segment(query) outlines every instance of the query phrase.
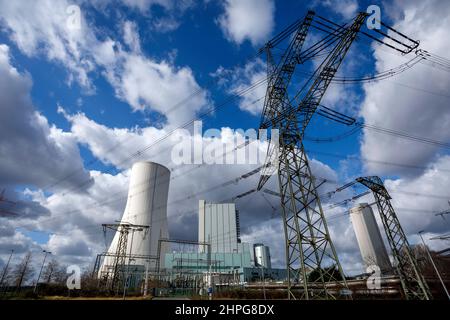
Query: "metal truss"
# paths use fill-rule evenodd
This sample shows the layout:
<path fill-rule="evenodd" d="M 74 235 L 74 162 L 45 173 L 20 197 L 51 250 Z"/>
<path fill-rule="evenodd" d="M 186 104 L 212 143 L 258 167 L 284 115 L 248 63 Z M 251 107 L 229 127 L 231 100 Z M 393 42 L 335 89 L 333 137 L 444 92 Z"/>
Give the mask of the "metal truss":
<path fill-rule="evenodd" d="M 261 124 L 261 128 L 271 127 L 279 130 L 279 153 L 271 153 L 278 156 L 278 173 L 282 212 L 286 242 L 286 257 L 288 277 L 288 299 L 336 299 L 341 291 L 330 291 L 327 283 L 337 283 L 340 289 L 349 290 L 329 232 L 308 160 L 303 147 L 302 141 L 305 129 L 316 110 L 325 92 L 354 40 L 366 17 L 365 13 L 358 14 L 351 26 L 339 31 L 336 36 L 338 40 L 332 50 L 318 68 L 308 83 L 313 83 L 296 107 L 292 107 L 290 101 L 286 98 L 288 85 L 296 64 L 303 60 L 299 54 L 313 15 L 309 12 L 305 18 L 284 58 L 276 70 L 276 74 L 270 76 Z M 257 189 L 261 189 L 268 179 L 263 173 Z M 266 164 L 267 169 L 272 163 L 275 157 L 271 157 Z"/>
<path fill-rule="evenodd" d="M 355 180 L 371 190 L 375 198 L 380 215 L 393 256 L 395 260 L 395 268 L 400 280 L 404 296 L 408 300 L 418 299 L 419 300 L 427 300 L 432 299 L 431 292 L 419 268 L 416 260 L 412 252 L 406 236 L 401 226 L 397 216 L 390 202 L 391 198 L 382 181 L 378 176 L 359 177 Z"/>
<path fill-rule="evenodd" d="M 137 231 L 148 230 L 150 226 L 144 225 L 138 225 L 127 223 L 121 223 L 117 224 L 102 224 L 104 232 L 106 232 L 106 229 L 111 229 L 118 232 L 119 234 L 115 255 L 111 255 L 114 257 L 112 278 L 108 285 L 107 285 L 111 291 L 118 291 L 119 287 L 123 287 L 124 278 L 125 262 L 127 257 L 127 253 L 126 253 L 128 241 L 128 236 L 130 231 Z"/>

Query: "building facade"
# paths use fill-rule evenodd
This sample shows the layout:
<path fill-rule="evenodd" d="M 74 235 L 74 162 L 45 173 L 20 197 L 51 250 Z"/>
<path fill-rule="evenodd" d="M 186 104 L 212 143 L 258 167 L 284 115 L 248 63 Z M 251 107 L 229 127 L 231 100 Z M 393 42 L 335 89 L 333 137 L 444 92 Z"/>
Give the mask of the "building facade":
<path fill-rule="evenodd" d="M 224 203 L 218 204 L 212 203 L 208 203 L 204 200 L 199 200 L 198 241 L 202 243 L 210 243 L 212 253 L 218 252 L 223 253 L 238 253 L 238 243 L 240 243 L 239 216 L 234 203 Z M 204 246 L 200 248 L 201 252 L 205 252 L 206 248 Z"/>

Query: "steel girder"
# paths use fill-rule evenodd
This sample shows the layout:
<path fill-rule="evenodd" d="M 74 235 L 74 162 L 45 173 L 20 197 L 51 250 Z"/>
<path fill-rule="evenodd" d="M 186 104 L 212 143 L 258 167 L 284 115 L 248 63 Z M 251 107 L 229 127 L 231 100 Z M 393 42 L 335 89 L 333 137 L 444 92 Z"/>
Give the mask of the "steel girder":
<path fill-rule="evenodd" d="M 401 284 L 404 297 L 408 300 L 416 299 L 423 300 L 433 299 L 428 286 L 419 268 L 416 260 L 412 252 L 406 236 L 391 203 L 391 198 L 382 181 L 378 176 L 356 178 L 356 181 L 364 185 L 372 191 L 376 201 L 379 212 L 386 234 L 395 262 L 395 269 L 400 279 Z"/>

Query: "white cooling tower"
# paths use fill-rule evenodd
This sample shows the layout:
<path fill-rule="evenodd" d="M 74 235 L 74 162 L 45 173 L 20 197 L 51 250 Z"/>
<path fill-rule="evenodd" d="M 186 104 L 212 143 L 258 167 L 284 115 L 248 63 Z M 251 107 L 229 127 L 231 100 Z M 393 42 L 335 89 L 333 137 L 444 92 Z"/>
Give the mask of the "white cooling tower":
<path fill-rule="evenodd" d="M 156 163 L 150 162 L 137 162 L 132 167 L 127 201 L 121 224 L 128 224 L 150 226 L 146 231 L 129 231 L 128 240 L 125 254 L 129 255 L 131 250 L 131 255 L 153 256 L 157 256 L 158 246 L 158 240 L 161 238 L 168 238 L 167 207 L 167 203 L 170 175 L 170 171 L 165 167 Z M 99 277 L 106 272 L 111 276 L 111 268 L 114 262 L 115 257 L 105 257 L 105 258 L 99 270 Z M 120 234 L 117 231 L 107 252 L 115 255 Z M 140 259 L 131 260 L 132 265 L 145 265 L 147 261 Z M 150 260 L 149 268 L 154 268 L 156 265 L 156 260 Z M 162 259 L 163 261 L 165 252 L 161 252 Z M 125 262 L 128 264 L 128 258 Z"/>
<path fill-rule="evenodd" d="M 389 273 L 391 270 L 391 264 L 376 221 L 371 207 L 366 203 L 361 203 L 350 209 L 350 218 L 352 222 L 363 261 L 367 268 L 369 265 L 376 265 L 380 268 L 382 273 Z"/>

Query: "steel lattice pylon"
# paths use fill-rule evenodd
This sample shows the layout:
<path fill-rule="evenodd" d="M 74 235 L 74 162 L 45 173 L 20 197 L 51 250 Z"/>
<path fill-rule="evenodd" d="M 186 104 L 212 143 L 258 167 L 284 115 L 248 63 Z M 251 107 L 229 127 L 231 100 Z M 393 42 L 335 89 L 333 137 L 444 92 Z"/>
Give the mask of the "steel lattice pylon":
<path fill-rule="evenodd" d="M 345 278 L 328 230 L 315 183 L 302 142 L 304 133 L 324 94 L 355 38 L 367 15 L 361 12 L 349 27 L 342 28 L 334 33 L 330 39 L 334 44 L 331 51 L 323 61 L 310 79 L 311 86 L 295 108 L 287 98 L 288 86 L 296 65 L 303 61 L 301 49 L 314 13 L 309 12 L 299 27 L 283 59 L 276 68 L 272 66 L 271 56 L 268 54 L 269 85 L 267 90 L 260 128 L 279 129 L 279 146 L 269 146 L 268 159 L 258 186 L 259 191 L 269 178 L 268 173 L 276 165 L 278 173 L 283 221 L 284 225 L 288 279 L 288 299 L 336 299 L 340 291 L 332 292 L 326 283 L 330 282 L 337 283 L 337 289 L 348 289 Z M 270 54 L 270 41 L 265 50 Z"/>
<path fill-rule="evenodd" d="M 418 267 L 417 262 L 410 248 L 408 241 L 390 201 L 391 198 L 382 181 L 378 176 L 356 178 L 356 181 L 371 189 L 375 198 L 380 215 L 393 256 L 395 260 L 395 268 L 399 277 L 405 298 L 409 300 L 413 299 L 428 300 L 433 298 L 426 282 Z"/>
<path fill-rule="evenodd" d="M 113 291 L 117 288 L 121 287 L 121 281 L 123 281 L 123 269 L 125 266 L 126 255 L 126 251 L 128 240 L 129 228 L 119 224 L 117 231 L 119 234 L 119 236 L 115 256 L 113 268 L 113 278 L 111 282 L 111 290 Z"/>
<path fill-rule="evenodd" d="M 116 291 L 117 294 L 119 288 L 124 286 L 125 279 L 124 274 L 126 267 L 126 259 L 129 259 L 133 256 L 137 256 L 131 254 L 127 255 L 128 236 L 130 231 L 147 231 L 150 227 L 146 225 L 139 225 L 127 223 L 120 223 L 118 224 L 102 224 L 103 230 L 106 237 L 106 229 L 110 229 L 116 231 L 119 235 L 118 237 L 116 249 L 114 254 L 107 253 L 108 256 L 114 257 L 112 271 L 113 272 L 111 280 L 107 277 L 107 281 L 111 281 L 107 285 L 111 291 Z M 98 256 L 94 267 L 94 271 L 99 266 L 100 262 L 100 257 Z"/>

